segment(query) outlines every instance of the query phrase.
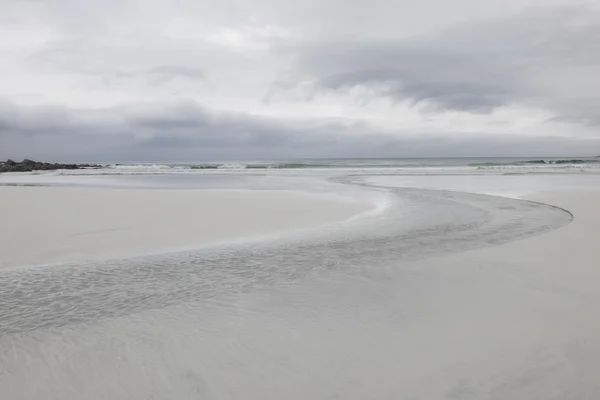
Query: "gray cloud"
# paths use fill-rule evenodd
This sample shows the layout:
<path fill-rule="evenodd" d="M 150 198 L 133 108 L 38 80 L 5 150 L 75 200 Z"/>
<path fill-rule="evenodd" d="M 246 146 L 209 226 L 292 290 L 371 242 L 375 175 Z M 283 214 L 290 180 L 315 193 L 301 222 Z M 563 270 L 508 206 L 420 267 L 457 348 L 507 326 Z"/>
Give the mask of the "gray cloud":
<path fill-rule="evenodd" d="M 88 71 L 89 74 L 100 76 L 105 82 L 109 84 L 116 81 L 140 78 L 145 80 L 149 84 L 153 86 L 158 86 L 166 84 L 176 79 L 182 79 L 190 81 L 202 81 L 206 78 L 204 72 L 198 68 L 179 65 L 161 65 L 159 66 L 143 69 L 103 71 Z"/>
<path fill-rule="evenodd" d="M 100 160 L 316 157 L 321 156 L 391 156 L 558 155 L 562 153 L 590 155 L 600 152 L 595 141 L 576 138 L 597 136 L 600 81 L 597 71 L 600 64 L 600 14 L 597 6 L 582 0 L 543 0 L 524 7 L 522 0 L 458 0 L 452 3 L 440 0 L 381 0 L 375 5 L 367 0 L 308 0 L 304 2 L 257 0 L 247 3 L 224 0 L 217 5 L 206 0 L 148 0 L 143 6 L 129 0 L 94 3 L 66 0 L 51 0 L 43 2 L 0 2 L 0 52 L 0 97 L 8 100 L 0 104 L 0 157 L 80 158 Z"/>
<path fill-rule="evenodd" d="M 145 54 L 149 51 L 129 46 L 122 48 L 117 48 L 93 41 L 86 42 L 80 39 L 76 40 L 63 40 L 51 41 L 28 56 L 29 65 L 33 65 L 36 69 L 54 74 L 61 73 L 80 74 L 101 79 L 106 85 L 130 80 L 141 79 L 150 85 L 155 86 L 163 85 L 177 79 L 182 79 L 191 82 L 205 80 L 206 75 L 203 69 L 194 62 L 190 65 L 184 64 L 167 64 Z M 117 63 L 112 62 L 115 57 L 121 61 Z M 184 58 L 176 61 L 181 62 L 189 61 Z"/>
<path fill-rule="evenodd" d="M 380 94 L 404 101 L 423 103 L 436 108 L 474 112 L 490 112 L 499 107 L 515 104 L 522 104 L 553 110 L 562 121 L 596 123 L 599 96 L 594 95 L 600 87 L 600 77 L 591 72 L 600 64 L 600 52 L 597 46 L 600 35 L 600 14 L 597 9 L 579 6 L 534 10 L 513 17 L 491 20 L 484 23 L 467 23 L 441 32 L 396 40 L 385 39 L 303 44 L 287 50 L 297 54 L 297 69 L 300 74 L 312 76 L 322 89 L 343 90 L 359 85 L 375 87 Z"/>
<path fill-rule="evenodd" d="M 545 137 L 527 137 L 511 135 L 480 135 L 470 134 L 456 135 L 435 133 L 425 134 L 408 133 L 400 136 L 370 128 L 362 123 L 353 124 L 327 120 L 279 120 L 236 113 L 216 113 L 205 109 L 192 102 L 161 104 L 138 104 L 100 110 L 46 108 L 42 107 L 24 108 L 4 103 L 0 111 L 12 108 L 13 112 L 0 112 L 0 157 L 34 157 L 64 161 L 194 161 L 222 159 L 332 157 L 405 157 L 468 156 L 537 155 L 541 156 L 564 155 L 594 155 L 593 150 L 600 151 L 600 141 Z"/>

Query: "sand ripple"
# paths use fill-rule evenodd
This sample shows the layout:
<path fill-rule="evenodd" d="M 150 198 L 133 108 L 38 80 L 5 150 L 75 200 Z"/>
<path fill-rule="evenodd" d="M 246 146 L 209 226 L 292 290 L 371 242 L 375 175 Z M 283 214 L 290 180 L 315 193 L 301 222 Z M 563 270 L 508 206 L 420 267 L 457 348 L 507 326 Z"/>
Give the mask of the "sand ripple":
<path fill-rule="evenodd" d="M 23 333 L 49 327 L 61 327 L 176 305 L 188 302 L 202 302 L 236 293 L 248 292 L 266 285 L 286 285 L 325 271 L 354 276 L 381 274 L 407 260 L 438 256 L 521 239 L 557 228 L 568 223 L 573 217 L 563 210 L 539 203 L 482 195 L 411 189 L 393 189 L 398 203 L 374 219 L 347 226 L 341 226 L 330 235 L 305 237 L 293 242 L 274 243 L 201 252 L 190 252 L 86 264 L 0 270 L 0 335 Z"/>

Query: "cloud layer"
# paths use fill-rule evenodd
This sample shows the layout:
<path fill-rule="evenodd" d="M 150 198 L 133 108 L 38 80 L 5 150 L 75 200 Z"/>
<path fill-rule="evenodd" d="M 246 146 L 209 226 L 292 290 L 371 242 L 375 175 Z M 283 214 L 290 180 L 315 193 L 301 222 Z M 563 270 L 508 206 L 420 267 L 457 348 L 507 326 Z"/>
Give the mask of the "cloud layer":
<path fill-rule="evenodd" d="M 600 76 L 597 72 L 600 62 L 600 9 L 593 2 L 531 1 L 526 8 L 521 1 L 456 1 L 426 0 L 416 5 L 409 1 L 313 0 L 296 4 L 271 0 L 240 2 L 224 0 L 217 7 L 206 1 L 112 1 L 93 3 L 70 0 L 28 2 L 10 1 L 0 3 L 0 91 L 0 157 L 35 157 L 62 160 L 176 160 L 303 157 L 596 155 L 599 151 Z"/>

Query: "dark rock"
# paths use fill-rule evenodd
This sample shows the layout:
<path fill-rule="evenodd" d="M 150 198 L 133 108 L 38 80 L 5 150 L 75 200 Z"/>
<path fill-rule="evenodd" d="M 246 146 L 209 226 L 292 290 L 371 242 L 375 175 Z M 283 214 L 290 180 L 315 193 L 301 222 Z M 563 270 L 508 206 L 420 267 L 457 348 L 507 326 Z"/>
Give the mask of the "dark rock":
<path fill-rule="evenodd" d="M 92 164 L 76 164 L 46 163 L 25 159 L 19 163 L 9 159 L 4 162 L 0 161 L 0 173 L 7 172 L 27 172 L 37 170 L 53 170 L 66 169 L 70 170 L 86 168 L 102 168 L 102 165 Z"/>

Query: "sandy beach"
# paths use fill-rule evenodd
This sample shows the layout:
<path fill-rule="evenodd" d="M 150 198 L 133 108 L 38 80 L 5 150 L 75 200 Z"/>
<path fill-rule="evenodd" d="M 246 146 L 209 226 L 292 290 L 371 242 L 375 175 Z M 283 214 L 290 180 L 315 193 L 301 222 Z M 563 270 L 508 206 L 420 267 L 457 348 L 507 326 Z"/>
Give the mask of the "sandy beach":
<path fill-rule="evenodd" d="M 373 205 L 363 202 L 346 201 L 329 196 L 287 191 L 213 190 L 150 190 L 47 187 L 10 187 L 0 187 L 1 208 L 0 217 L 3 227 L 0 231 L 0 267 L 76 262 L 134 256 L 181 250 L 191 250 L 219 243 L 255 239 L 269 235 L 280 235 L 286 232 L 342 221 L 370 209 Z"/>
<path fill-rule="evenodd" d="M 600 393 L 600 345 L 598 248 L 600 191 L 593 188 L 598 176 L 585 176 L 575 187 L 571 176 L 534 179 L 547 190 L 523 190 L 529 181 L 490 176 L 484 185 L 470 177 L 440 180 L 439 190 L 459 186 L 466 191 L 489 193 L 491 188 L 534 203 L 517 200 L 503 201 L 498 196 L 464 197 L 458 192 L 431 190 L 421 193 L 407 187 L 405 202 L 413 197 L 436 222 L 447 205 L 456 224 L 483 236 L 497 231 L 518 232 L 516 225 L 540 224 L 527 238 L 500 236 L 502 244 L 476 242 L 478 246 L 415 258 L 383 257 L 404 243 L 382 239 L 384 247 L 371 247 L 368 240 L 344 243 L 233 254 L 220 262 L 200 252 L 179 259 L 175 255 L 139 264 L 126 261 L 87 267 L 44 266 L 30 269 L 4 268 L 0 300 L 5 307 L 0 320 L 0 397 L 10 399 L 146 399 L 150 398 L 271 399 L 343 398 L 348 399 L 596 399 Z M 163 191 L 4 187 L 0 191 L 12 210 L 1 215 L 36 251 L 30 255 L 22 245 L 6 246 L 7 234 L 3 232 L 3 249 L 10 249 L 11 264 L 78 258 L 77 251 L 97 257 L 147 251 L 165 243 L 172 247 L 210 242 L 240 234 L 240 238 L 339 221 L 365 210 L 365 205 L 295 193 L 234 191 Z M 61 235 L 34 236 L 37 221 L 43 221 Z M 226 221 L 220 231 L 197 230 L 198 225 Z M 549 220 L 527 219 L 543 211 L 543 218 L 563 218 L 559 228 Z M 389 187 L 406 185 L 404 176 L 385 179 Z M 426 253 L 428 242 L 418 238 L 409 248 L 420 245 Z M 444 224 L 444 236 L 461 235 Z M 89 206 L 111 213 L 89 215 Z M 437 185 L 421 177 L 422 185 L 435 190 Z M 39 209 L 37 198 L 54 207 Z M 465 236 L 452 246 L 475 239 Z"/>
<path fill-rule="evenodd" d="M 394 297 L 399 301 L 410 301 L 410 316 L 403 323 L 404 329 L 392 335 L 378 333 L 372 343 L 394 341 L 393 349 L 374 373 L 362 368 L 352 373 L 373 376 L 370 387 L 376 387 L 376 379 L 387 382 L 402 377 L 402 383 L 397 384 L 395 393 L 404 393 L 410 398 L 443 399 L 593 399 L 600 396 L 600 383 L 596 377 L 600 367 L 600 321 L 596 316 L 600 311 L 600 280 L 598 238 L 600 231 L 600 189 L 589 189 L 529 192 L 524 198 L 561 207 L 575 215 L 571 223 L 557 230 L 527 239 L 434 259 L 407 264 L 402 269 L 405 283 L 398 289 L 404 293 Z M 390 391 L 381 390 L 373 398 L 388 398 Z M 399 357 L 407 361 L 397 363 Z M 398 306 L 395 311 L 406 309 Z"/>

